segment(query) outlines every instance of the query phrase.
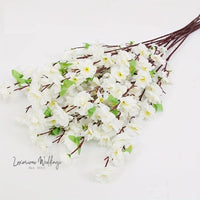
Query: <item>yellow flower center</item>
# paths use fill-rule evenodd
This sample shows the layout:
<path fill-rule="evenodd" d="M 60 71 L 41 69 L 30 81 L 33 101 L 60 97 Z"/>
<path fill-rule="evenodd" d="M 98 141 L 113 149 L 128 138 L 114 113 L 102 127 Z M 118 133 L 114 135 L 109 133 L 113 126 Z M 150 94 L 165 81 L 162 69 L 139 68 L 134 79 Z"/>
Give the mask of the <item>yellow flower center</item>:
<path fill-rule="evenodd" d="M 138 129 L 136 127 L 132 126 L 131 127 L 133 130 L 138 131 Z"/>
<path fill-rule="evenodd" d="M 54 106 L 55 105 L 55 101 L 52 100 L 50 104 L 50 106 Z"/>
<path fill-rule="evenodd" d="M 146 116 L 150 116 L 151 114 L 149 111 L 145 111 L 145 114 Z"/>
<path fill-rule="evenodd" d="M 141 78 L 140 79 L 141 82 L 145 82 L 145 80 L 146 80 L 144 76 Z"/>
<path fill-rule="evenodd" d="M 76 82 L 77 80 L 77 78 L 75 76 L 72 80 Z"/>
<path fill-rule="evenodd" d="M 88 73 L 90 71 L 89 67 L 86 67 L 85 66 L 84 71 Z"/>
<path fill-rule="evenodd" d="M 122 101 L 123 106 L 124 105 L 129 105 L 124 101 Z"/>
<path fill-rule="evenodd" d="M 108 59 L 109 58 L 105 57 L 103 59 L 106 64 L 108 60 Z"/>
<path fill-rule="evenodd" d="M 99 101 L 102 102 L 105 100 L 102 98 L 100 98 Z"/>
<path fill-rule="evenodd" d="M 39 99 L 39 96 L 35 94 L 32 95 L 37 99 Z"/>
<path fill-rule="evenodd" d="M 125 64 L 125 62 L 122 58 L 121 63 L 124 64 Z"/>
<path fill-rule="evenodd" d="M 51 123 L 55 124 L 56 122 L 56 120 L 51 120 Z"/>
<path fill-rule="evenodd" d="M 121 77 L 119 78 L 123 77 L 123 74 L 121 72 L 118 72 L 118 77 Z"/>
<path fill-rule="evenodd" d="M 93 135 L 92 134 L 89 130 L 87 134 L 89 135 Z"/>
<path fill-rule="evenodd" d="M 142 70 L 145 71 L 147 70 L 147 67 L 142 66 Z"/>
<path fill-rule="evenodd" d="M 118 154 L 118 150 L 117 149 L 114 153 L 116 156 Z"/>

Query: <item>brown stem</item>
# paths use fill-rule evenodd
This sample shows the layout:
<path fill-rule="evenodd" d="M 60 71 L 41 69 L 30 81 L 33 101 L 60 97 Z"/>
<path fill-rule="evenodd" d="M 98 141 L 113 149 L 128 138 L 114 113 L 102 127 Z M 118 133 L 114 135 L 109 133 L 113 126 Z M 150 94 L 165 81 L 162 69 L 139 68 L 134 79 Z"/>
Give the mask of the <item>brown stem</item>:
<path fill-rule="evenodd" d="M 69 112 L 77 107 L 78 106 L 73 106 L 73 107 L 66 111 L 67 112 Z"/>
<path fill-rule="evenodd" d="M 27 87 L 29 87 L 29 85 L 25 85 L 27 86 L 23 86 L 19 88 L 15 89 L 14 90 L 14 91 L 21 90 Z"/>
<path fill-rule="evenodd" d="M 82 140 L 78 147 L 72 152 L 69 154 L 71 155 L 75 153 L 77 150 L 78 152 L 78 148 L 79 150 L 82 146 L 84 142 L 84 137 L 82 137 Z"/>
<path fill-rule="evenodd" d="M 139 101 L 141 101 L 143 96 L 145 92 L 145 88 L 142 93 L 139 97 Z"/>
<path fill-rule="evenodd" d="M 104 168 L 105 166 L 106 168 L 109 162 L 110 158 L 108 155 L 105 159 L 104 157 L 104 161 L 106 161 Z"/>
<path fill-rule="evenodd" d="M 125 126 L 123 126 L 117 134 L 117 135 L 122 133 L 123 131 L 124 133 L 124 129 L 127 127 Z"/>
<path fill-rule="evenodd" d="M 135 84 L 134 86 L 135 83 L 136 82 L 132 83 L 132 84 L 122 96 L 122 97 L 126 97 L 127 96 L 129 91 L 133 88 L 134 88 Z"/>
<path fill-rule="evenodd" d="M 65 129 L 62 134 L 58 136 L 57 136 L 56 140 L 52 141 L 52 143 L 53 143 L 57 142 L 58 144 L 64 135 L 65 133 Z"/>
<path fill-rule="evenodd" d="M 26 107 L 26 112 L 25 110 L 26 114 L 28 111 L 32 106 L 33 105 L 28 105 L 30 106 Z"/>

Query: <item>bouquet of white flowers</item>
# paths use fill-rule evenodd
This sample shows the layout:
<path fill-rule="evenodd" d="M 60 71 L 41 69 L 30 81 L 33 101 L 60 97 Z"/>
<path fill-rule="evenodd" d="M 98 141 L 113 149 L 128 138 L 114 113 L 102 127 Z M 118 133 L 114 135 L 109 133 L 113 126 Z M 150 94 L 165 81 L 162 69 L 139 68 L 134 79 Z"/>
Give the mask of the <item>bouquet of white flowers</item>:
<path fill-rule="evenodd" d="M 105 166 L 97 175 L 98 181 L 109 180 L 115 167 L 121 165 L 133 150 L 134 146 L 134 138 L 138 133 L 142 122 L 152 117 L 156 112 L 163 111 L 162 100 L 162 94 L 165 93 L 165 87 L 169 82 L 169 75 L 171 71 L 168 67 L 168 62 L 173 54 L 183 42 L 191 33 L 200 28 L 200 15 L 185 27 L 177 31 L 154 39 L 139 43 L 136 43 L 132 41 L 122 46 L 117 45 L 91 44 L 85 43 L 84 46 L 72 48 L 66 52 L 63 59 L 49 66 L 42 69 L 30 70 L 22 71 L 12 70 L 12 75 L 15 79 L 14 84 L 9 86 L 0 86 L 0 95 L 5 98 L 17 91 L 21 91 L 25 93 L 31 105 L 26 108 L 24 117 L 20 118 L 20 122 L 26 125 L 29 129 L 32 140 L 44 150 L 53 144 L 61 143 L 66 146 L 66 152 L 64 158 L 66 162 L 70 162 L 75 157 L 80 155 L 82 146 L 87 144 L 88 141 L 93 140 L 99 144 L 108 147 L 108 151 L 105 157 Z"/>

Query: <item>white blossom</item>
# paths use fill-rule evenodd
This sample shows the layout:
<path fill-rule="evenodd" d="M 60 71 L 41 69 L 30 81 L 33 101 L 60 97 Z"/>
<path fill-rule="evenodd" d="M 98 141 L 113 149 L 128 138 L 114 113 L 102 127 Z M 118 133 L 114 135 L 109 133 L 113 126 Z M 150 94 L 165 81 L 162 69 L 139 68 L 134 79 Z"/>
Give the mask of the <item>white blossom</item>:
<path fill-rule="evenodd" d="M 101 183 L 105 183 L 110 182 L 113 178 L 115 171 L 116 170 L 112 167 L 104 167 L 104 168 L 97 170 L 96 175 L 96 180 Z"/>

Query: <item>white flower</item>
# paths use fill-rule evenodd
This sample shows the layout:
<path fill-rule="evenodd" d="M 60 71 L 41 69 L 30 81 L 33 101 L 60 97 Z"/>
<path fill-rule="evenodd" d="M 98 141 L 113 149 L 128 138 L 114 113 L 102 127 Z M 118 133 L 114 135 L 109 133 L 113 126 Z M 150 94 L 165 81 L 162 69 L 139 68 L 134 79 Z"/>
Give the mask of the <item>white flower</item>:
<path fill-rule="evenodd" d="M 78 107 L 79 107 L 78 112 L 82 115 L 87 115 L 88 110 L 93 107 L 93 104 L 88 101 L 92 99 L 89 93 L 88 93 L 84 91 L 83 91 L 79 93 L 78 93 L 74 99 L 73 105 L 74 105 Z"/>
<path fill-rule="evenodd" d="M 162 91 L 160 87 L 157 85 L 159 84 L 153 83 L 151 85 L 147 87 L 144 94 L 150 102 L 155 103 L 160 103 L 161 101 L 160 96 L 161 98 Z"/>
<path fill-rule="evenodd" d="M 107 54 L 103 55 L 100 62 L 100 66 L 102 66 L 102 65 L 106 67 L 106 68 L 110 68 L 111 67 L 115 64 L 114 60 L 111 55 L 112 54 Z"/>
<path fill-rule="evenodd" d="M 150 72 L 153 68 L 151 64 L 149 63 L 147 59 L 142 58 L 142 59 L 139 60 L 139 62 L 137 62 L 136 67 L 137 70 L 139 70 L 149 73 L 149 70 Z"/>
<path fill-rule="evenodd" d="M 78 74 L 74 72 L 68 72 L 65 76 L 66 78 L 76 83 L 76 85 L 78 85 L 82 83 L 82 82 L 86 80 L 86 78 L 82 75 L 79 73 Z"/>
<path fill-rule="evenodd" d="M 80 73 L 85 79 L 91 77 L 93 77 L 96 72 L 96 66 L 94 65 L 93 64 L 91 60 L 87 59 L 81 62 L 80 63 L 78 67 L 80 69 Z"/>
<path fill-rule="evenodd" d="M 137 120 L 133 119 L 132 119 L 130 123 L 128 125 L 129 131 L 130 129 L 131 134 L 134 133 L 139 134 L 141 129 L 142 129 L 141 120 L 135 119 Z"/>
<path fill-rule="evenodd" d="M 104 135 L 101 137 L 100 138 L 99 144 L 103 146 L 107 146 L 107 147 L 112 145 L 110 137 L 108 135 Z"/>
<path fill-rule="evenodd" d="M 115 87 L 116 81 L 113 76 L 112 78 L 110 75 L 111 74 L 105 74 L 105 76 L 103 78 L 101 86 L 105 91 L 110 91 L 114 89 Z"/>
<path fill-rule="evenodd" d="M 129 68 L 129 60 L 133 59 L 132 58 L 132 55 L 129 53 L 125 51 L 121 51 L 115 56 L 116 58 L 116 62 L 117 66 L 123 66 L 123 68 Z"/>
<path fill-rule="evenodd" d="M 163 65 L 167 64 L 166 63 L 166 60 L 162 57 L 159 55 L 153 55 L 150 57 L 154 60 L 154 64 L 158 66 Z"/>
<path fill-rule="evenodd" d="M 119 83 L 115 83 L 112 88 L 112 89 L 109 90 L 110 94 L 111 94 L 115 97 L 117 98 L 121 98 L 124 93 L 126 92 L 127 88 L 126 86 L 122 85 Z"/>
<path fill-rule="evenodd" d="M 106 183 L 111 181 L 112 180 L 115 173 L 115 169 L 112 167 L 107 167 L 109 166 L 105 167 L 101 169 L 97 170 L 96 175 L 96 180 L 101 183 Z"/>
<path fill-rule="evenodd" d="M 124 154 L 124 152 L 122 152 L 121 144 L 120 146 L 114 145 L 116 146 L 112 147 L 112 151 L 111 155 L 112 159 L 112 163 L 116 166 L 122 166 L 120 165 L 124 164 L 125 159 Z"/>
<path fill-rule="evenodd" d="M 147 59 L 149 56 L 150 52 L 148 48 L 143 44 L 139 44 L 139 45 L 134 48 L 133 48 L 135 53 L 138 54 L 142 55 L 140 56 L 145 58 Z"/>
<path fill-rule="evenodd" d="M 25 122 L 30 129 L 33 129 L 38 131 L 38 133 L 41 131 L 45 130 L 45 128 L 47 125 L 45 122 L 44 114 L 43 114 L 42 110 L 37 108 L 37 107 L 32 106 L 31 110 L 27 113 L 26 114 L 24 124 Z"/>
<path fill-rule="evenodd" d="M 154 110 L 153 106 L 150 105 L 146 102 L 144 102 L 142 106 L 141 117 L 143 117 L 145 119 L 149 119 L 154 115 L 155 111 L 155 108 Z"/>
<path fill-rule="evenodd" d="M 38 107 L 42 106 L 43 105 L 47 102 L 47 101 L 46 97 L 45 99 L 42 93 L 40 92 L 42 91 L 40 91 L 35 88 L 33 88 L 31 87 L 27 94 L 27 97 L 30 103 L 31 101 L 32 105 L 34 105 Z M 49 97 L 48 99 L 50 99 Z"/>
<path fill-rule="evenodd" d="M 130 71 L 129 73 L 129 68 L 124 66 L 123 67 L 119 66 L 121 67 L 117 66 L 115 66 L 111 68 L 111 76 L 113 76 L 116 80 L 120 82 L 126 80 L 128 75 L 129 75 Z"/>
<path fill-rule="evenodd" d="M 98 44 L 93 44 L 95 45 L 91 45 L 89 49 L 88 47 L 87 53 L 90 54 L 92 54 L 94 58 L 94 59 L 98 59 L 104 55 L 104 47 L 103 49 L 102 45 Z"/>
<path fill-rule="evenodd" d="M 172 82 L 168 75 L 168 72 L 166 71 L 161 71 L 157 73 L 157 76 L 161 78 L 161 83 L 165 85 L 171 84 Z"/>
<path fill-rule="evenodd" d="M 139 87 L 144 88 L 152 82 L 151 76 L 150 76 L 149 72 L 144 72 L 146 71 L 139 70 L 137 75 L 136 76 L 136 85 Z"/>
<path fill-rule="evenodd" d="M 129 113 L 130 116 L 134 116 L 138 114 L 140 107 L 139 109 L 138 103 L 132 96 L 128 96 L 126 97 L 122 97 L 121 99 L 120 106 L 119 106 L 121 110 L 122 111 L 128 113 Z"/>
<path fill-rule="evenodd" d="M 0 85 L 0 97 L 3 97 L 1 98 L 6 99 L 12 95 L 13 91 L 13 87 L 10 86 Z"/>
<path fill-rule="evenodd" d="M 67 127 L 69 123 L 69 120 L 73 119 L 73 117 L 67 114 L 61 107 L 57 105 L 57 104 L 56 102 L 55 106 L 52 107 L 52 116 L 48 118 L 47 117 L 47 122 L 48 120 L 50 124 L 56 126 L 60 126 Z"/>

